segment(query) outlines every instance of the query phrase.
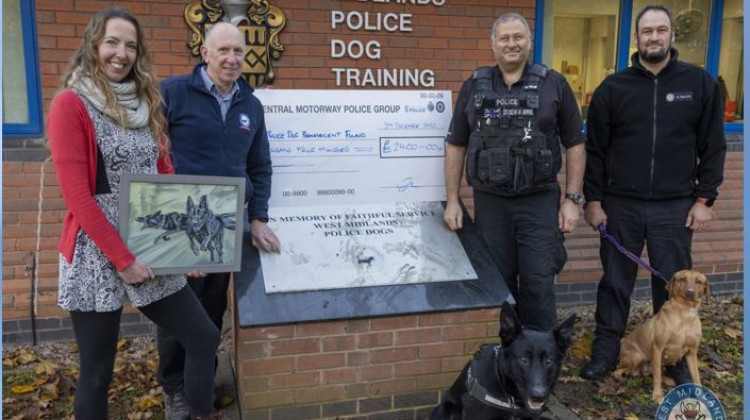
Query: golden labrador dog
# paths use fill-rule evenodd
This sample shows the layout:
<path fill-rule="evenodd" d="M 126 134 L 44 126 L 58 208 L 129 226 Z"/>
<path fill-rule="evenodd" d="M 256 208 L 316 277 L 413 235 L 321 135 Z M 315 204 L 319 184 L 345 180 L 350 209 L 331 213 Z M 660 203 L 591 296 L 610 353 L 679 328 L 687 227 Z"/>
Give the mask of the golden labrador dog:
<path fill-rule="evenodd" d="M 708 282 L 705 274 L 692 270 L 681 270 L 673 276 L 666 286 L 669 297 L 658 313 L 622 339 L 617 368 L 613 374 L 618 380 L 625 373 L 637 374 L 647 372 L 649 367 L 653 377 L 653 385 L 652 400 L 658 404 L 663 400 L 662 379 L 662 366 L 672 366 L 685 357 L 693 383 L 700 385 L 697 352 L 702 336 L 701 322 L 698 314 L 703 296 L 708 299 L 709 293 Z"/>

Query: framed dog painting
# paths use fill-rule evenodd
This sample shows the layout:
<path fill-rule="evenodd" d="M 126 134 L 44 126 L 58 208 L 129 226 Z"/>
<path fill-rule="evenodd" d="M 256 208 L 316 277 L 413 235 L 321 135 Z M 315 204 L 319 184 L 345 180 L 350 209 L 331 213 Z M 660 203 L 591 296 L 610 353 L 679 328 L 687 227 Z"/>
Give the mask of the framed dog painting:
<path fill-rule="evenodd" d="M 119 210 L 119 232 L 129 249 L 156 274 L 184 273 L 195 270 L 207 273 L 240 271 L 242 240 L 245 217 L 244 212 L 245 178 L 184 175 L 160 175 L 124 174 L 121 178 Z"/>

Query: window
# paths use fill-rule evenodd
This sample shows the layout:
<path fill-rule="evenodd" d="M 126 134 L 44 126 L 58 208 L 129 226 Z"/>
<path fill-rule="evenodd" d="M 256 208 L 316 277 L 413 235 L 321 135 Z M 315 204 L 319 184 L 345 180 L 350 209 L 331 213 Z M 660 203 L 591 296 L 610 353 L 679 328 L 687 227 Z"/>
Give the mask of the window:
<path fill-rule="evenodd" d="M 562 73 L 572 88 L 584 116 L 594 90 L 605 77 L 615 71 L 617 29 L 619 21 L 619 0 L 602 0 L 594 2 L 586 0 L 567 0 L 565 1 L 546 1 L 543 15 L 544 23 L 544 47 L 541 61 Z"/>
<path fill-rule="evenodd" d="M 36 32 L 34 12 L 34 2 L 29 0 L 3 0 L 2 10 L 3 40 L 3 70 L 2 74 L 3 82 L 3 135 L 42 135 L 41 99 L 39 81 Z"/>
<path fill-rule="evenodd" d="M 719 83 L 725 96 L 725 122 L 738 122 L 743 120 L 743 68 L 742 64 L 743 56 L 743 0 L 725 0 L 721 24 L 722 28 L 718 67 L 718 77 Z M 740 124 L 737 124 L 737 131 L 741 130 Z"/>
<path fill-rule="evenodd" d="M 673 12 L 673 27 L 674 39 L 673 47 L 677 49 L 680 60 L 698 65 L 706 69 L 709 26 L 710 28 L 712 2 L 708 0 L 677 0 L 665 5 Z M 631 34 L 635 33 L 636 14 L 645 6 L 654 3 L 648 0 L 634 0 L 632 10 Z M 630 54 L 635 53 L 637 49 L 634 36 L 630 36 Z"/>
<path fill-rule="evenodd" d="M 636 15 L 641 8 L 655 2 L 648 0 L 536 0 L 536 16 L 540 17 L 535 26 L 534 60 L 548 65 L 564 75 L 573 89 L 584 116 L 592 92 L 606 76 L 630 65 L 630 55 L 637 50 L 634 37 Z M 717 79 L 725 97 L 725 132 L 741 132 L 743 93 L 743 0 L 664 0 L 664 4 L 673 12 L 675 37 L 674 47 L 678 50 L 680 59 L 703 67 Z"/>

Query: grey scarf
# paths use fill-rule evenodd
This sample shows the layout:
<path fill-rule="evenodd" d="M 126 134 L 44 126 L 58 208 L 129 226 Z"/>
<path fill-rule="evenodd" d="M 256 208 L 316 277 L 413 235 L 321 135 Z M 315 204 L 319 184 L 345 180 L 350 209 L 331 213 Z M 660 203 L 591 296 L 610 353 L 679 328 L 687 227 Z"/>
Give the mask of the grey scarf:
<path fill-rule="evenodd" d="M 126 119 L 125 123 L 127 128 L 135 129 L 146 127 L 149 122 L 149 105 L 136 96 L 136 86 L 133 80 L 125 82 L 119 83 L 108 82 L 112 90 L 115 94 L 119 105 L 125 110 L 125 115 Z M 68 84 L 68 87 L 75 88 L 79 93 L 85 97 L 99 110 L 106 115 L 117 121 L 120 121 L 120 115 L 117 110 L 107 106 L 105 96 L 101 91 L 93 82 L 90 76 L 82 72 L 80 68 L 74 71 Z"/>

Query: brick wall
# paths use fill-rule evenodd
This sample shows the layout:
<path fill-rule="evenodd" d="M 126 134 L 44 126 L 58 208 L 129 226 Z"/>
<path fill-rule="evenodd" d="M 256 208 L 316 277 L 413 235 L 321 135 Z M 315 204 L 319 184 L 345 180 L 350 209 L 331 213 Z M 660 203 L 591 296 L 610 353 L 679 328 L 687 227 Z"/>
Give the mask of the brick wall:
<path fill-rule="evenodd" d="M 245 420 L 285 420 L 319 418 L 415 419 L 427 417 L 430 409 L 438 402 L 439 392 L 449 386 L 465 363 L 482 342 L 497 341 L 499 310 L 473 310 L 466 311 L 290 325 L 262 328 L 249 328 L 238 330 L 235 337 L 236 353 L 244 357 L 236 361 L 239 396 Z"/>

